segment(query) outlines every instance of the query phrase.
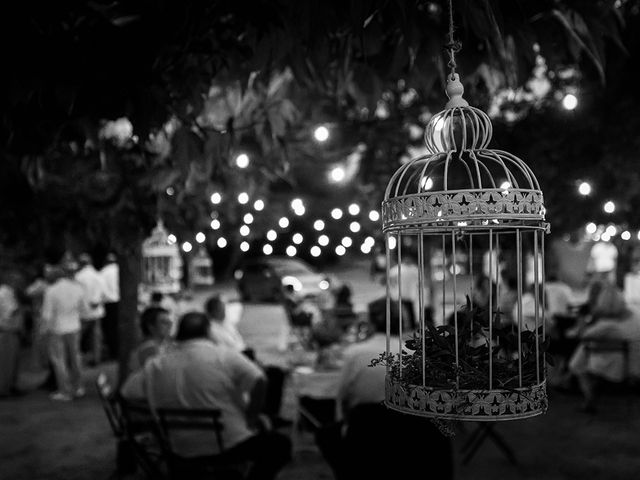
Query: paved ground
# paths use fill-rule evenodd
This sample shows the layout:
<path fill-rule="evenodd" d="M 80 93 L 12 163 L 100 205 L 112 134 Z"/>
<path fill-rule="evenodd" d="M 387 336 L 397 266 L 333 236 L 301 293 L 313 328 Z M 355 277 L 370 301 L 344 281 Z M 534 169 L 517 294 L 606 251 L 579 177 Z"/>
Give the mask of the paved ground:
<path fill-rule="evenodd" d="M 513 466 L 490 440 L 486 441 L 468 466 L 461 465 L 460 449 L 474 427 L 473 423 L 461 426 L 454 441 L 457 480 L 507 479 L 594 480 L 640 479 L 640 395 L 604 394 L 600 400 L 600 412 L 592 417 L 577 411 L 580 401 L 579 396 L 550 392 L 550 411 L 544 416 L 524 421 L 501 423 L 497 429 L 516 453 L 519 463 Z M 22 397 L 0 401 L 0 480 L 97 480 L 110 478 L 114 469 L 115 444 L 94 389 L 90 387 L 88 397 L 68 404 L 50 402 L 45 391 L 33 391 Z M 307 448 L 297 452 L 293 461 L 280 475 L 280 480 L 317 480 L 334 478 L 313 444 L 309 435 L 304 435 L 300 444 Z M 370 282 L 366 265 L 339 272 L 340 276 L 352 285 L 357 310 L 384 293 L 383 288 Z M 288 386 L 283 411 L 285 416 L 293 417 L 294 407 L 292 392 Z M 230 298 L 235 295 L 231 284 L 216 286 Z M 26 372 L 22 380 L 27 385 L 35 382 L 37 377 Z M 103 365 L 100 369 L 114 376 L 114 365 Z M 87 384 L 91 383 L 98 370 L 87 371 Z M 196 306 L 207 292 L 198 292 L 194 299 Z M 429 478 L 426 464 L 424 478 Z"/>

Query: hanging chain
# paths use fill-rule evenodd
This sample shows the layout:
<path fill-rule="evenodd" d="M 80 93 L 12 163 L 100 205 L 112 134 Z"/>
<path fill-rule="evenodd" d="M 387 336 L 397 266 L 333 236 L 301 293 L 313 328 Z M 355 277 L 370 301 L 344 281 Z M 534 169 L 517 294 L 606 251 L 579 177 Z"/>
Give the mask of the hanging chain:
<path fill-rule="evenodd" d="M 448 42 L 445 46 L 449 56 L 448 66 L 450 69 L 450 77 L 453 81 L 456 73 L 456 67 L 455 54 L 461 50 L 461 43 L 454 39 L 454 32 L 453 11 L 452 0 L 449 0 L 448 4 L 449 10 L 449 21 Z"/>

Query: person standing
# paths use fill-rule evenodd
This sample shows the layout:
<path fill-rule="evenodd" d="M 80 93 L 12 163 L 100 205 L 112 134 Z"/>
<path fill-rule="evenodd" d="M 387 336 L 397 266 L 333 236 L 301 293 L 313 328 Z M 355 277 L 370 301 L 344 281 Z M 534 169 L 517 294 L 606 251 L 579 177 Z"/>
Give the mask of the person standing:
<path fill-rule="evenodd" d="M 80 283 L 83 288 L 85 297 L 85 301 L 88 307 L 85 315 L 81 320 L 81 350 L 84 352 L 91 351 L 90 362 L 96 365 L 100 362 L 101 352 L 101 337 L 98 323 L 105 313 L 103 301 L 105 297 L 105 289 L 104 282 L 101 276 L 93 266 L 91 257 L 85 252 L 78 257 L 80 268 L 74 278 Z"/>
<path fill-rule="evenodd" d="M 58 387 L 58 391 L 53 393 L 50 398 L 56 401 L 69 401 L 76 397 L 82 397 L 85 392 L 81 384 L 80 335 L 81 321 L 87 310 L 84 291 L 82 287 L 74 278 L 76 267 L 75 262 L 67 261 L 63 266 L 63 272 L 55 282 L 45 291 L 42 309 L 43 330 L 49 333 L 49 355 L 55 374 Z"/>
<path fill-rule="evenodd" d="M 22 329 L 22 318 L 20 309 L 12 279 L 9 275 L 5 274 L 0 279 L 0 397 L 15 394 L 19 362 L 20 344 L 20 336 Z"/>
<path fill-rule="evenodd" d="M 104 297 L 104 316 L 102 317 L 101 326 L 103 337 L 108 350 L 109 357 L 113 359 L 117 358 L 118 352 L 118 308 L 120 299 L 119 276 L 119 269 L 115 254 L 109 253 L 106 258 L 106 263 L 99 273 L 104 283 L 105 292 Z"/>

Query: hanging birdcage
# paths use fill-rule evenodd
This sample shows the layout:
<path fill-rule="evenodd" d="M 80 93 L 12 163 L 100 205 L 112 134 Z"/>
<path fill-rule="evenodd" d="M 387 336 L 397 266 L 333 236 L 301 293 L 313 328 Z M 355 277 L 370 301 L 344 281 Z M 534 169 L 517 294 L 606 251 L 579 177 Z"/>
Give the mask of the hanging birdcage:
<path fill-rule="evenodd" d="M 201 247 L 196 254 L 191 260 L 189 265 L 190 285 L 195 286 L 209 286 L 214 285 L 215 281 L 213 273 L 213 263 L 211 258 L 205 248 Z"/>
<path fill-rule="evenodd" d="M 387 281 L 387 299 L 386 406 L 402 412 L 441 419 L 487 421 L 525 418 L 544 413 L 547 407 L 545 376 L 545 351 L 547 346 L 544 317 L 544 235 L 550 227 L 544 220 L 543 196 L 533 171 L 521 160 L 508 152 L 488 149 L 492 134 L 491 120 L 484 112 L 469 106 L 462 97 L 463 86 L 453 71 L 447 81 L 448 102 L 445 110 L 433 116 L 425 131 L 427 155 L 409 161 L 397 170 L 389 182 L 382 205 L 383 223 L 387 246 L 387 279 L 398 278 L 395 282 Z M 498 302 L 506 287 L 501 274 L 514 278 L 516 298 L 513 313 L 499 310 Z M 483 291 L 473 280 L 483 269 L 478 265 L 485 250 L 489 252 L 489 274 Z M 513 251 L 514 271 L 500 272 L 497 251 Z M 408 312 L 395 303 L 407 298 L 418 302 L 414 324 L 407 322 Z M 525 257 L 533 255 L 532 285 L 525 285 Z M 439 310 L 436 325 L 425 315 L 427 303 Z M 417 267 L 417 279 L 411 282 L 402 270 Z M 396 320 L 400 341 L 400 348 L 393 347 Z M 443 264 L 433 276 L 434 260 Z M 412 267 L 408 267 L 407 257 L 416 257 Z M 437 261 L 428 253 L 437 251 Z"/>
<path fill-rule="evenodd" d="M 179 249 L 177 245 L 169 241 L 169 236 L 164 226 L 162 221 L 158 221 L 150 236 L 143 242 L 142 251 L 142 270 L 141 285 L 143 289 L 149 292 L 172 293 L 177 293 L 180 289 L 182 274 L 182 261 Z"/>

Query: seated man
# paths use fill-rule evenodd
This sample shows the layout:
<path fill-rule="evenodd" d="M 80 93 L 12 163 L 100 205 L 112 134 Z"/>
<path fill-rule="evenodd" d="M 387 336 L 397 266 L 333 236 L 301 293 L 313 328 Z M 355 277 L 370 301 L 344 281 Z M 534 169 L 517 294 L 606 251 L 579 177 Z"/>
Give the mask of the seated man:
<path fill-rule="evenodd" d="M 140 317 L 140 325 L 144 338 L 143 342 L 131 353 L 129 360 L 129 367 L 132 372 L 141 368 L 145 365 L 146 361 L 165 351 L 170 343 L 170 335 L 172 323 L 169 313 L 166 309 L 159 307 L 149 307 L 143 311 Z"/>
<path fill-rule="evenodd" d="M 223 424 L 222 439 L 226 451 L 220 452 L 215 442 L 210 442 L 210 432 L 194 431 L 184 432 L 175 443 L 176 453 L 187 458 L 203 457 L 221 454 L 230 460 L 248 459 L 253 463 L 248 479 L 272 479 L 290 458 L 291 443 L 287 437 L 278 433 L 258 430 L 259 414 L 264 398 L 266 383 L 264 374 L 259 368 L 239 352 L 214 344 L 209 337 L 209 320 L 203 312 L 188 312 L 181 317 L 176 334 L 176 348 L 147 362 L 144 368 L 135 373 L 125 382 L 121 393 L 126 398 L 146 398 L 152 408 L 218 409 L 222 412 L 221 419 Z"/>
<path fill-rule="evenodd" d="M 385 367 L 380 365 L 371 368 L 371 360 L 386 351 L 386 318 L 377 314 L 369 318 L 374 328 L 374 334 L 365 341 L 351 345 L 345 351 L 337 398 L 338 416 L 344 416 L 345 422 L 341 428 L 331 428 L 319 431 L 316 436 L 319 448 L 332 467 L 338 479 L 365 478 L 369 479 L 412 478 L 423 477 L 427 464 L 430 478 L 445 479 L 452 478 L 452 445 L 428 419 L 403 414 L 387 409 L 383 403 L 385 395 Z M 397 352 L 399 347 L 399 323 L 396 310 L 391 319 L 391 352 Z M 409 459 L 421 459 L 417 463 Z"/>
<path fill-rule="evenodd" d="M 243 339 L 235 325 L 228 321 L 226 317 L 226 305 L 219 296 L 216 295 L 209 298 L 205 303 L 205 312 L 210 320 L 210 332 L 212 339 L 216 344 L 242 352 L 247 348 Z"/>

